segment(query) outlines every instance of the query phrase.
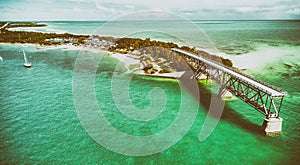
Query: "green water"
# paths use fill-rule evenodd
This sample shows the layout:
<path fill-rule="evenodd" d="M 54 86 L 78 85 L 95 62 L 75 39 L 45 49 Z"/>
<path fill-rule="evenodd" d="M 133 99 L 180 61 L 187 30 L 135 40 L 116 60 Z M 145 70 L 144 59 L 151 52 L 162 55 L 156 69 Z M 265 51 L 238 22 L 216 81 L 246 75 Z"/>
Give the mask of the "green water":
<path fill-rule="evenodd" d="M 249 73 L 265 81 L 285 89 L 290 93 L 285 99 L 281 116 L 284 120 L 283 127 L 283 135 L 276 137 L 267 137 L 263 135 L 260 127 L 264 117 L 240 100 L 234 99 L 226 102 L 226 106 L 221 119 L 216 128 L 205 141 L 198 141 L 198 137 L 205 118 L 210 101 L 210 93 L 203 88 L 204 82 L 200 83 L 201 91 L 201 103 L 194 123 L 189 131 L 179 142 L 162 152 L 147 156 L 135 157 L 115 153 L 101 146 L 92 139 L 82 126 L 75 110 L 72 92 L 72 80 L 74 63 L 78 54 L 78 50 L 48 49 L 40 49 L 35 46 L 27 46 L 23 48 L 19 45 L 0 45 L 0 54 L 4 60 L 0 65 L 0 148 L 1 152 L 0 157 L 1 163 L 20 164 L 18 163 L 59 164 L 67 163 L 84 164 L 175 164 L 235 164 L 239 162 L 246 164 L 295 164 L 299 161 L 300 147 L 299 121 L 300 115 L 298 110 L 300 94 L 299 87 L 299 65 L 293 64 L 292 68 L 288 68 L 280 61 L 264 68 L 264 72 L 255 72 Z M 129 134 L 136 135 L 150 135 L 159 132 L 169 125 L 178 113 L 181 97 L 181 91 L 177 82 L 173 80 L 167 80 L 152 78 L 135 77 L 131 80 L 129 94 L 132 101 L 135 106 L 142 109 L 150 105 L 148 93 L 153 87 L 159 87 L 163 89 L 167 98 L 166 106 L 163 112 L 154 120 L 150 122 L 139 122 L 128 119 L 117 110 L 110 92 L 112 76 L 118 61 L 105 55 L 95 77 L 97 99 L 108 121 L 115 127 Z M 30 70 L 23 67 L 22 49 L 25 50 L 33 66 Z M 278 68 L 275 73 L 269 68 L 274 66 Z M 115 143 L 123 143 L 122 139 L 116 139 Z M 87 55 L 92 53 L 83 51 L 82 53 Z M 120 79 L 125 75 L 119 74 Z"/>

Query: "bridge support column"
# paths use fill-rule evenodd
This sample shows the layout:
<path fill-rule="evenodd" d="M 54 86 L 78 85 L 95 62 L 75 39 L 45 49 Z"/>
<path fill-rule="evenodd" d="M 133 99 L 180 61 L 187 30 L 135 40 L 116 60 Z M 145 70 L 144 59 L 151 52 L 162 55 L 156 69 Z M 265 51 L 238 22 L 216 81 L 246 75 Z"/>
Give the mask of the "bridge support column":
<path fill-rule="evenodd" d="M 219 92 L 219 97 L 221 97 L 221 99 L 225 99 L 232 98 L 232 93 L 228 91 L 225 87 L 220 87 Z"/>
<path fill-rule="evenodd" d="M 201 75 L 196 78 L 199 80 L 207 80 L 208 79 L 207 75 L 203 74 L 199 74 Z"/>
<path fill-rule="evenodd" d="M 282 123 L 283 119 L 279 117 L 278 118 L 272 117 L 268 118 L 265 118 L 263 124 L 263 128 L 267 136 L 277 135 L 278 134 L 280 135 L 282 131 Z"/>

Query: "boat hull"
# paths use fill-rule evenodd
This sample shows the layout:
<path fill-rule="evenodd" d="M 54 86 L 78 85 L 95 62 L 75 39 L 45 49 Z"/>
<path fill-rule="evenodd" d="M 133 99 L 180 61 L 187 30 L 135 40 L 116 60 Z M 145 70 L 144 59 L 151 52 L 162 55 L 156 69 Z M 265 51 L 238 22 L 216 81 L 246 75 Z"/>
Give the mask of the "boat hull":
<path fill-rule="evenodd" d="M 24 64 L 24 67 L 29 68 L 31 67 L 31 64 Z"/>

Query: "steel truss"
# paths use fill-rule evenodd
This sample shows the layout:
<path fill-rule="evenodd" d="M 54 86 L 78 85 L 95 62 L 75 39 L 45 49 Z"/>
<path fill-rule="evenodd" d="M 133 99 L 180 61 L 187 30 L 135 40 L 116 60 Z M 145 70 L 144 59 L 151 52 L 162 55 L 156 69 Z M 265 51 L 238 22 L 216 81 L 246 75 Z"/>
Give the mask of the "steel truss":
<path fill-rule="evenodd" d="M 284 96 L 288 94 L 287 93 L 277 88 L 266 83 L 244 74 L 223 65 L 202 57 L 200 59 L 206 59 L 204 61 L 189 55 L 190 53 L 187 54 L 183 51 L 176 49 L 172 49 L 184 57 L 185 61 L 194 69 L 194 75 L 190 78 L 199 78 L 200 75 L 203 74 L 221 85 L 221 91 L 227 90 L 254 108 L 258 111 L 266 116 L 267 118 L 274 117 L 278 118 L 279 116 Z M 262 85 L 277 91 L 280 93 L 275 95 L 259 87 L 252 84 L 248 81 L 246 81 L 235 74 L 232 74 L 232 72 L 239 73 L 237 74 L 248 78 Z M 229 69 L 231 73 L 225 71 Z M 225 70 L 221 68 L 226 68 Z"/>

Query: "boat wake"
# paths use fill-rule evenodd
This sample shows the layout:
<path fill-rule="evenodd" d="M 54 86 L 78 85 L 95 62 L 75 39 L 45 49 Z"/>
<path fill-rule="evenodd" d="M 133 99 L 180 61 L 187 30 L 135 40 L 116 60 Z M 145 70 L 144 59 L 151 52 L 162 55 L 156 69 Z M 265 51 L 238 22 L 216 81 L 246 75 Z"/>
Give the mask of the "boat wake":
<path fill-rule="evenodd" d="M 24 51 L 23 49 L 24 63 L 24 67 L 30 68 L 31 66 L 31 64 L 28 60 Z"/>

